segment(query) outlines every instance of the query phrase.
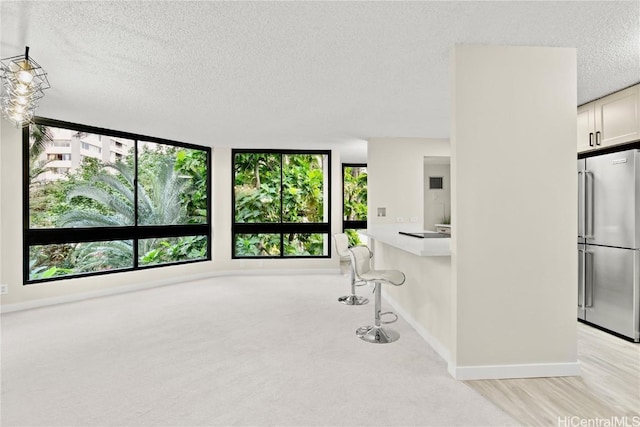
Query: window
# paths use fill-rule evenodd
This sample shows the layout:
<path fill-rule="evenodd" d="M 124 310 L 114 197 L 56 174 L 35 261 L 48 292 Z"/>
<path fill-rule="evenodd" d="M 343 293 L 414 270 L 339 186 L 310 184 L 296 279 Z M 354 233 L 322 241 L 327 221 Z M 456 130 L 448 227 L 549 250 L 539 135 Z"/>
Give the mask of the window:
<path fill-rule="evenodd" d="M 233 150 L 233 193 L 232 252 L 234 258 L 271 257 L 330 257 L 330 151 L 262 150 Z"/>
<path fill-rule="evenodd" d="M 211 260 L 210 193 L 210 148 L 47 119 L 37 118 L 35 124 L 23 130 L 25 175 L 24 190 L 24 282 L 30 283 L 119 271 L 127 271 L 154 266 Z M 115 162 L 106 162 L 90 156 L 81 156 L 80 165 L 64 169 L 64 176 L 51 175 L 47 169 L 38 166 L 37 160 L 48 143 L 71 131 L 77 142 L 81 137 L 92 151 L 100 152 L 102 143 L 109 144 L 110 138 L 115 136 L 127 141 L 130 149 Z"/>
<path fill-rule="evenodd" d="M 429 189 L 443 189 L 443 177 L 429 177 Z"/>
<path fill-rule="evenodd" d="M 342 164 L 343 175 L 343 230 L 349 237 L 350 244 L 354 245 L 362 243 L 356 231 L 358 229 L 365 229 L 367 226 L 367 213 L 368 209 L 367 202 L 367 164 Z"/>
<path fill-rule="evenodd" d="M 52 145 L 55 147 L 70 147 L 71 143 L 69 140 L 56 140 L 52 142 Z"/>
<path fill-rule="evenodd" d="M 67 153 L 64 154 L 50 153 L 48 154 L 47 155 L 47 160 L 50 161 L 67 161 L 71 160 L 71 154 Z"/>
<path fill-rule="evenodd" d="M 82 149 L 88 151 L 97 153 L 101 153 L 102 152 L 102 148 L 95 145 L 90 144 L 86 142 L 82 142 L 81 145 Z M 98 141 L 95 141 L 95 143 L 101 143 L 101 138 L 98 138 Z M 85 137 L 89 136 L 85 134 L 84 137 Z M 100 137 L 99 134 L 98 137 Z"/>

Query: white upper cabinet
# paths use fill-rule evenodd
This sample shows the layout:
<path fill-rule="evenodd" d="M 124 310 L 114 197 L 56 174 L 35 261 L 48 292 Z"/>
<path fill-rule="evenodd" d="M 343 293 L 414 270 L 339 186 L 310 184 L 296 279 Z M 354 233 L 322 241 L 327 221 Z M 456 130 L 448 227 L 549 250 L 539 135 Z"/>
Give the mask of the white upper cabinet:
<path fill-rule="evenodd" d="M 593 103 L 589 103 L 578 108 L 577 117 L 577 144 L 578 152 L 588 151 L 595 148 L 595 109 Z"/>
<path fill-rule="evenodd" d="M 579 107 L 577 117 L 577 146 L 578 152 L 582 152 L 640 140 L 640 85 L 636 85 Z"/>

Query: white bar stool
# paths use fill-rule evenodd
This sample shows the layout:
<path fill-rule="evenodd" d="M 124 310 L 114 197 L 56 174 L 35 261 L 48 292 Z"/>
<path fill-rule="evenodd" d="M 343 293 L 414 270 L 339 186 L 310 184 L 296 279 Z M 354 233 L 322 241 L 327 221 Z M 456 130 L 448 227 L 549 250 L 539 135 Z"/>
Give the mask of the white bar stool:
<path fill-rule="evenodd" d="M 356 330 L 356 335 L 361 339 L 370 343 L 390 343 L 399 339 L 400 335 L 394 330 L 381 326 L 381 324 L 388 324 L 397 321 L 398 317 L 394 312 L 387 312 L 381 313 L 381 288 L 382 284 L 398 286 L 402 285 L 405 281 L 405 274 L 397 270 L 372 270 L 370 264 L 371 252 L 367 246 L 357 246 L 349 249 L 352 257 L 352 263 L 354 270 L 357 279 L 368 283 L 372 281 L 375 285 L 374 291 L 375 293 L 375 302 L 374 325 L 361 327 Z M 382 321 L 381 317 L 385 315 L 392 315 L 396 317 L 390 321 Z"/>
<path fill-rule="evenodd" d="M 343 233 L 333 234 L 337 254 L 341 257 L 341 261 L 346 259 L 349 263 L 351 290 L 351 294 L 349 295 L 339 297 L 338 301 L 346 305 L 362 305 L 366 304 L 370 301 L 366 298 L 355 294 L 355 287 L 360 285 L 356 285 L 355 273 L 353 263 L 351 260 L 351 253 L 349 252 L 348 241 L 348 236 Z M 362 283 L 363 285 L 367 283 Z"/>

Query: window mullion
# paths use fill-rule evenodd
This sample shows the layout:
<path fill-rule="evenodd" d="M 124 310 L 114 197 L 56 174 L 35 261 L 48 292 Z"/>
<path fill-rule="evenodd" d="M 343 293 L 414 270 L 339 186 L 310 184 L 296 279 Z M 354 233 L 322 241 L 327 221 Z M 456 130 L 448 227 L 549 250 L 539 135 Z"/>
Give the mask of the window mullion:
<path fill-rule="evenodd" d="M 281 153 L 280 156 L 280 224 L 283 224 L 283 215 L 284 193 L 283 189 L 284 183 L 283 185 L 284 163 L 284 154 Z M 282 257 L 284 254 L 284 233 L 280 233 L 280 256 Z"/>
<path fill-rule="evenodd" d="M 134 202 L 134 237 L 132 242 L 133 248 L 133 267 L 138 269 L 139 249 L 139 237 L 138 230 L 139 220 L 138 197 L 139 192 L 138 191 L 138 150 L 139 140 L 136 139 L 134 145 L 134 181 L 133 179 L 134 187 L 134 192 L 133 196 Z"/>

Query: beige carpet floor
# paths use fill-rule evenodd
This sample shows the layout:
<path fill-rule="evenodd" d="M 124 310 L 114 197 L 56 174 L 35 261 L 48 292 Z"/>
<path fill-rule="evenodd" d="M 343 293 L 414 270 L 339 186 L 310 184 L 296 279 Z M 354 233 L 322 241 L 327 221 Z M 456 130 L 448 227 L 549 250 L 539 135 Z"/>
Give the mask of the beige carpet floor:
<path fill-rule="evenodd" d="M 365 344 L 354 335 L 355 328 L 372 322 L 373 304 L 357 307 L 340 305 L 336 298 L 348 291 L 347 276 L 329 275 L 221 277 L 2 315 L 1 336 L 1 426 L 195 426 L 232 425 L 247 426 L 392 426 L 515 425 L 512 419 L 462 382 L 453 380 L 446 371 L 446 364 L 402 318 L 392 326 L 402 334 L 399 341 L 386 345 Z"/>

